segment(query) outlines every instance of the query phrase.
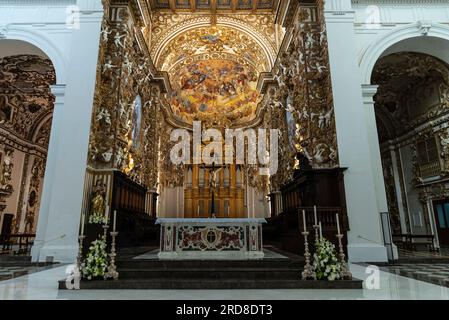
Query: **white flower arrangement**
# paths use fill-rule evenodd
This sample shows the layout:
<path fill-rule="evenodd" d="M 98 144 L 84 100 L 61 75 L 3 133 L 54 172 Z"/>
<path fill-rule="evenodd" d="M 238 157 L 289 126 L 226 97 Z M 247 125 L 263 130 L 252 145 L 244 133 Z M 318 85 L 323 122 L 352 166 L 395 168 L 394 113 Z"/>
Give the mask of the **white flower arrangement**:
<path fill-rule="evenodd" d="M 316 251 L 313 257 L 314 259 L 312 268 L 316 275 L 317 280 L 326 280 L 333 281 L 342 278 L 341 273 L 341 264 L 338 260 L 335 245 L 326 239 L 322 238 L 317 242 L 316 247 Z"/>
<path fill-rule="evenodd" d="M 107 245 L 105 236 L 103 235 L 98 239 L 92 242 L 89 248 L 87 255 L 81 265 L 81 270 L 83 278 L 89 280 L 100 277 L 105 277 L 106 272 L 108 264 L 108 255 L 106 251 Z"/>
<path fill-rule="evenodd" d="M 91 224 L 104 224 L 108 221 L 106 221 L 106 217 L 102 214 L 91 214 L 88 221 Z"/>

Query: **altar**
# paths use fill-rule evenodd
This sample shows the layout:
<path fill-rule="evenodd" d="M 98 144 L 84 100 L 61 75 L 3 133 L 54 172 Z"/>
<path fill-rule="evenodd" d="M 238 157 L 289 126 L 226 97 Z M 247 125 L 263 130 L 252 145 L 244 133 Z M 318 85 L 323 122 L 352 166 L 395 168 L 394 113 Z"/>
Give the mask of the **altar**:
<path fill-rule="evenodd" d="M 264 257 L 262 241 L 262 225 L 266 220 L 261 218 L 160 218 L 155 223 L 161 225 L 159 259 L 166 260 L 176 259 L 225 260 L 244 260 L 261 259 Z"/>

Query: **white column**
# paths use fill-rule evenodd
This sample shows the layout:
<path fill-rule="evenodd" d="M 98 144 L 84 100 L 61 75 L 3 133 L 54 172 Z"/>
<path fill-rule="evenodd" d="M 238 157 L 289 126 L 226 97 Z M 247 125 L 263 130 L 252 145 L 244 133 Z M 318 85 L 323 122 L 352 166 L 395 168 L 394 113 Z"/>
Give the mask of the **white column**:
<path fill-rule="evenodd" d="M 36 231 L 36 237 L 32 251 L 33 260 L 37 261 L 40 249 L 45 245 L 45 236 L 47 228 L 49 208 L 51 200 L 51 190 L 53 185 L 54 171 L 53 169 L 57 163 L 56 158 L 57 160 L 58 147 L 60 134 L 59 134 L 64 105 L 66 85 L 57 84 L 57 85 L 50 86 L 51 91 L 55 98 L 52 118 L 52 122 L 48 148 L 46 166 L 41 199 L 38 221 Z"/>
<path fill-rule="evenodd" d="M 65 91 L 65 101 L 55 106 L 55 113 L 52 127 L 45 180 L 37 232 L 37 239 L 32 251 L 33 261 L 43 261 L 48 257 L 54 257 L 54 261 L 67 262 L 74 262 L 78 246 L 78 235 L 86 164 L 94 93 L 101 23 L 103 15 L 101 0 L 78 0 L 77 4 L 80 9 L 80 28 L 72 30 L 71 51 L 69 62 L 67 83 Z"/>
<path fill-rule="evenodd" d="M 365 114 L 365 122 L 368 135 L 368 144 L 370 151 L 371 167 L 372 173 L 375 183 L 376 194 L 378 210 L 380 212 L 387 212 L 388 210 L 383 172 L 381 158 L 377 127 L 375 114 L 373 97 L 377 92 L 378 85 L 362 85 L 363 103 L 363 107 Z"/>
<path fill-rule="evenodd" d="M 325 11 L 325 18 L 327 30 L 335 116 L 340 166 L 348 168 L 345 173 L 344 180 L 350 230 L 348 234 L 348 256 L 351 261 L 370 261 L 374 262 L 387 261 L 387 253 L 383 241 L 376 185 L 377 180 L 373 174 L 373 169 L 381 167 L 378 165 L 372 169 L 373 158 L 370 145 L 369 132 L 367 128 L 361 89 L 360 71 L 357 62 L 357 52 L 355 44 L 354 27 L 354 13 L 351 9 L 351 0 L 335 0 L 326 2 Z M 383 174 L 379 171 L 378 176 Z"/>

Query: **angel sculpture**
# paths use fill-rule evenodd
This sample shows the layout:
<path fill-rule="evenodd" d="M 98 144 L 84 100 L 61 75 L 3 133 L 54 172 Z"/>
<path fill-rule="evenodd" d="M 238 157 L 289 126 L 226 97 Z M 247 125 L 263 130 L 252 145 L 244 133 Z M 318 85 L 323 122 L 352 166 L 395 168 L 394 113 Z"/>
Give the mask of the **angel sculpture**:
<path fill-rule="evenodd" d="M 126 37 L 126 34 L 122 35 L 117 31 L 114 38 L 114 43 L 117 48 L 121 47 L 124 48 L 124 42 L 123 40 L 123 44 L 121 40 L 125 37 Z"/>
<path fill-rule="evenodd" d="M 105 42 L 108 40 L 108 36 L 113 32 L 111 31 L 109 31 L 109 27 L 107 25 L 103 30 L 102 28 L 101 35 L 102 41 Z"/>
<path fill-rule="evenodd" d="M 112 64 L 112 60 L 111 59 L 107 59 L 109 60 L 103 65 L 103 72 L 102 72 L 103 74 L 107 72 L 113 68 L 116 67 Z"/>

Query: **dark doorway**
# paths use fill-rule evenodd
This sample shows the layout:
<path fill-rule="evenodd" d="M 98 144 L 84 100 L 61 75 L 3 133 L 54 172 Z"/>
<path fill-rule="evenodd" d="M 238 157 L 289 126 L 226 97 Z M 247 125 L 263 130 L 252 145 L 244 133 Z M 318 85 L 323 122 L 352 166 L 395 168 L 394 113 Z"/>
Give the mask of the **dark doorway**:
<path fill-rule="evenodd" d="M 438 201 L 434 201 L 434 211 L 436 224 L 440 245 L 449 245 L 449 199 Z"/>

